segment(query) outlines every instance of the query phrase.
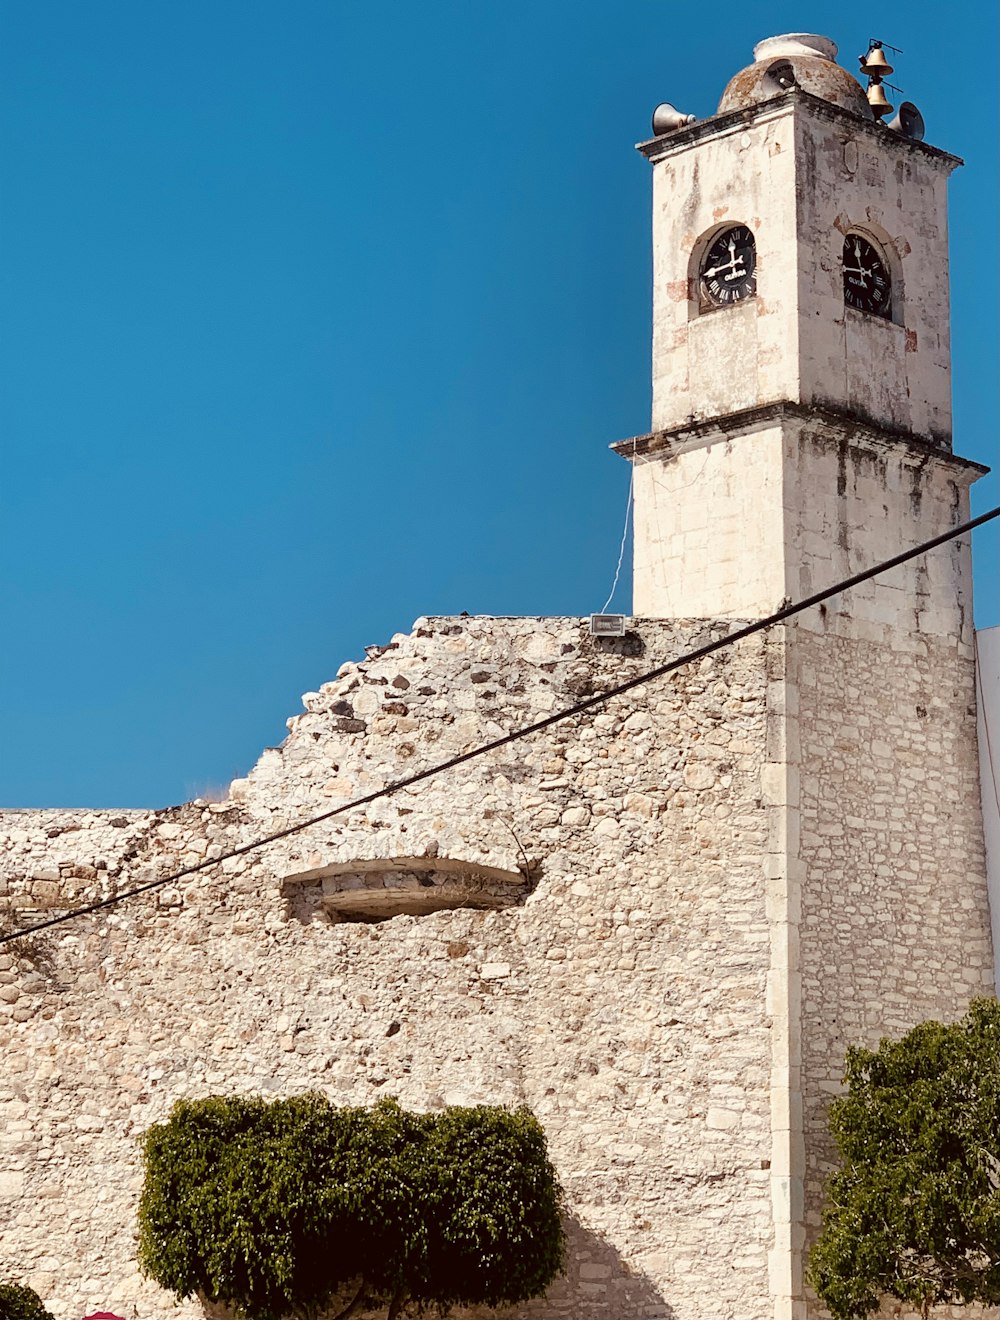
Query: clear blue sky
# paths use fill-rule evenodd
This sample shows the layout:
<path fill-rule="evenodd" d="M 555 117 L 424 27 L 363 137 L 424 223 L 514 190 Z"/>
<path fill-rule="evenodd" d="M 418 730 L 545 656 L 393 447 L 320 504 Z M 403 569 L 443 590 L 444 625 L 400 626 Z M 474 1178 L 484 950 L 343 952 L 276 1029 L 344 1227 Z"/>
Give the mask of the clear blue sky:
<path fill-rule="evenodd" d="M 848 68 L 873 35 L 904 48 L 894 79 L 925 113 L 929 141 L 967 158 L 952 184 L 956 449 L 996 464 L 997 37 L 995 8 L 961 0 L 946 10 L 925 0 L 893 7 L 768 3 L 709 13 L 700 5 L 593 0 L 368 2 L 364 0 L 48 0 L 39 5 L 0 1 L 0 534 L 3 558 L 0 801 L 6 805 L 166 805 L 227 782 L 282 737 L 301 695 L 423 613 L 585 614 L 602 606 L 614 571 L 629 473 L 606 444 L 649 428 L 649 167 L 633 149 L 660 99 L 705 116 L 759 38 L 795 29 L 832 35 Z M 996 622 L 996 538 L 979 537 L 980 622 Z M 977 508 L 998 502 L 993 477 L 977 488 Z"/>

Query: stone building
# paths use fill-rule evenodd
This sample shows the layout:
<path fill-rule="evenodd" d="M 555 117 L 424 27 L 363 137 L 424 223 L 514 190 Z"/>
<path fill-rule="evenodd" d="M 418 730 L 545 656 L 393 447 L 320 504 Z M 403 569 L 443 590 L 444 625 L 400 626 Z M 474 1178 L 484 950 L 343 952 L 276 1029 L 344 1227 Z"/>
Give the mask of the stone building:
<path fill-rule="evenodd" d="M 181 1096 L 320 1089 L 337 1102 L 368 1103 L 390 1093 L 416 1109 L 479 1102 L 529 1104 L 544 1124 L 568 1200 L 567 1276 L 518 1316 L 774 1320 L 816 1313 L 803 1284 L 804 1247 L 819 1223 L 822 1178 L 832 1163 L 824 1116 L 850 1042 L 872 1043 L 930 1016 L 952 1019 L 994 983 L 977 766 L 969 546 L 958 540 L 820 606 L 523 740 L 180 881 L 0 949 L 0 1133 L 0 1250 L 4 1267 L 40 1291 L 60 1320 L 106 1308 L 136 1318 L 201 1315 L 140 1278 L 133 1257 L 139 1135 Z M 0 894 L 15 927 L 217 857 L 546 716 L 950 528 L 967 518 L 969 484 L 984 470 L 951 453 L 946 184 L 957 159 L 875 119 L 864 91 L 821 37 L 764 41 L 706 121 L 669 123 L 641 149 L 653 169 L 653 432 L 615 446 L 635 468 L 635 612 L 622 639 L 596 637 L 576 618 L 425 618 L 306 696 L 286 738 L 220 801 L 157 811 L 6 811 Z"/>

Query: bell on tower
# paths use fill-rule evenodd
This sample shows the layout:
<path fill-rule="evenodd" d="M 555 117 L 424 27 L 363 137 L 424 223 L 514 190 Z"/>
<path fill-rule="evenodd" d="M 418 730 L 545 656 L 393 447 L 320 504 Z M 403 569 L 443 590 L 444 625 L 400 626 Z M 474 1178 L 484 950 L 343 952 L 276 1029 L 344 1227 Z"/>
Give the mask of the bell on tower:
<path fill-rule="evenodd" d="M 873 114 L 878 119 L 884 118 L 893 108 L 885 94 L 883 83 L 894 70 L 885 55 L 882 42 L 873 39 L 866 54 L 859 58 L 860 72 L 868 78 L 867 98 Z"/>
<path fill-rule="evenodd" d="M 656 116 L 653 139 L 638 148 L 653 166 L 653 279 L 652 432 L 614 446 L 634 464 L 634 614 L 661 617 L 757 617 L 949 527 L 978 470 L 952 457 L 946 180 L 960 160 L 922 141 L 923 120 L 908 101 L 889 125 L 858 79 L 836 62 L 837 46 L 824 36 L 795 33 L 768 38 L 754 47 L 754 61 L 728 80 L 714 116 L 697 121 L 666 106 Z M 862 69 L 875 89 L 892 70 L 882 42 L 871 44 Z M 938 627 L 956 625 L 956 596 L 945 593 L 933 612 Z M 873 465 L 882 475 L 877 482 L 861 479 Z"/>

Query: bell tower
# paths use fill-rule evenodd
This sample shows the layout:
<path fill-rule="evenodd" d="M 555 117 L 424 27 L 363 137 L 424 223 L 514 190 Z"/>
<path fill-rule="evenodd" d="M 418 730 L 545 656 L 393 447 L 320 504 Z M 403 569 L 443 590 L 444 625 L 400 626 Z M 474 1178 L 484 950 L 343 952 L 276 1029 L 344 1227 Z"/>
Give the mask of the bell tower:
<path fill-rule="evenodd" d="M 635 464 L 634 614 L 654 617 L 758 617 L 952 525 L 979 470 L 952 457 L 946 187 L 956 158 L 875 117 L 860 83 L 835 61 L 836 45 L 822 37 L 796 33 L 759 42 L 754 63 L 731 79 L 712 118 L 680 124 L 638 147 L 653 166 L 653 270 L 652 433 L 614 446 Z M 909 602 L 936 627 L 953 630 L 965 605 L 966 583 L 952 580 L 939 599 Z"/>
<path fill-rule="evenodd" d="M 715 115 L 699 123 L 665 105 L 653 116 L 655 137 L 638 148 L 653 166 L 653 430 L 613 446 L 634 465 L 634 615 L 658 618 L 753 620 L 885 560 L 967 520 L 969 487 L 985 469 L 952 452 L 946 187 L 957 158 L 921 140 L 922 121 L 913 107 L 888 124 L 882 83 L 874 77 L 871 100 L 823 37 L 794 33 L 760 42 L 753 63 L 730 80 Z M 771 1045 L 769 1170 L 772 1238 L 767 1252 L 768 1314 L 776 1320 L 802 1320 L 816 1310 L 805 1282 L 809 1245 L 819 1228 L 824 1178 L 835 1163 L 826 1112 L 841 1083 L 846 1048 L 901 1034 L 924 1019 L 955 1020 L 973 995 L 993 991 L 993 965 L 978 783 L 969 544 L 954 540 L 766 633 L 766 736 L 759 790 L 768 821 L 760 884 L 760 917 L 768 932 L 770 968 L 760 1002 Z"/>

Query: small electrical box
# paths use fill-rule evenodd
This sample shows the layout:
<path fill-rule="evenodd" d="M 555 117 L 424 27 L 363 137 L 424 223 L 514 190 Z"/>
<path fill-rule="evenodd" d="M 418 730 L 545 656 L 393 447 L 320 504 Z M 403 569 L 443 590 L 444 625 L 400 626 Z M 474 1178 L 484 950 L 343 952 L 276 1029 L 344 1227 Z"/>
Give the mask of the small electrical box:
<path fill-rule="evenodd" d="M 625 624 L 626 616 L 618 614 L 591 614 L 590 619 L 590 636 L 595 637 L 623 637 L 625 633 Z"/>

